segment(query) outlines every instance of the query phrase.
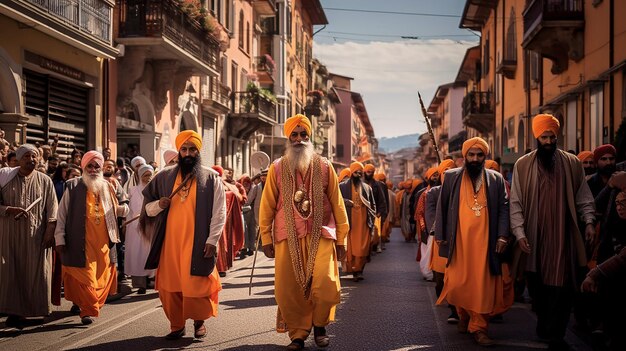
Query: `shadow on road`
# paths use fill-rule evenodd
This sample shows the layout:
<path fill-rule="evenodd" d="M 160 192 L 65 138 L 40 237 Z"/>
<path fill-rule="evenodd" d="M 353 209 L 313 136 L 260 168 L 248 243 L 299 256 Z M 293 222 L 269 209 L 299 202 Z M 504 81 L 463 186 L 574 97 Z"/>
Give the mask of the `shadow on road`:
<path fill-rule="evenodd" d="M 71 350 L 89 350 L 91 351 L 98 350 L 106 351 L 115 350 L 151 351 L 156 349 L 163 350 L 178 350 L 182 348 L 191 349 L 196 348 L 190 345 L 197 344 L 199 349 L 206 349 L 207 344 L 203 344 L 201 340 L 194 340 L 191 335 L 178 340 L 166 340 L 165 338 L 156 336 L 147 336 L 110 342 L 106 343 L 102 343 L 95 345 L 91 345 L 73 349 Z"/>
<path fill-rule="evenodd" d="M 224 308 L 227 309 L 241 309 L 261 307 L 271 306 L 276 304 L 274 297 L 270 297 L 266 298 L 255 298 L 235 300 L 220 302 L 220 306 L 228 306 L 231 308 Z"/>
<path fill-rule="evenodd" d="M 249 287 L 249 283 L 239 283 L 235 284 L 226 282 L 227 283 L 222 283 L 224 289 L 232 289 L 247 288 Z M 256 282 L 253 281 L 253 289 L 254 287 L 267 286 L 274 286 L 274 282 L 272 281 Z"/>

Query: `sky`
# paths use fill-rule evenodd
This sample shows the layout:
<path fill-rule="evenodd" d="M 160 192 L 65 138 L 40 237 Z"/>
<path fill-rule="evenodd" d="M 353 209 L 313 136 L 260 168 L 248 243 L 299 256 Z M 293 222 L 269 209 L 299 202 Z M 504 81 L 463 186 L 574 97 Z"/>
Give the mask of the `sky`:
<path fill-rule="evenodd" d="M 351 90 L 361 93 L 377 138 L 422 133 L 426 130 L 417 97 L 417 91 L 421 93 L 425 106 L 429 105 L 438 86 L 453 81 L 457 75 L 459 66 L 468 48 L 477 45 L 479 38 L 476 33 L 459 28 L 460 19 L 466 0 L 321 0 L 329 23 L 326 27 L 315 25 L 313 55 L 329 68 L 330 72 L 354 78 Z M 376 13 L 366 11 L 384 11 L 404 14 Z M 403 13 L 428 14 L 439 16 L 407 15 Z M 340 9 L 353 9 L 359 11 L 345 11 Z"/>

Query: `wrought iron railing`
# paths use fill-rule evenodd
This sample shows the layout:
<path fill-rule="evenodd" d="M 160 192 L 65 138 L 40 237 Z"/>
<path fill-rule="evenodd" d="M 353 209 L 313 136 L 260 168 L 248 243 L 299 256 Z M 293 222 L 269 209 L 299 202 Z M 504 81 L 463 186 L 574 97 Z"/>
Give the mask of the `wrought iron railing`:
<path fill-rule="evenodd" d="M 246 91 L 244 92 L 235 92 L 231 94 L 232 111 L 236 114 L 257 114 L 275 121 L 276 119 L 276 103 L 256 92 L 250 92 Z"/>
<path fill-rule="evenodd" d="M 214 80 L 214 84 L 212 84 L 211 89 L 211 97 L 213 101 L 215 101 L 221 105 L 226 107 L 230 107 L 230 89 L 228 86 L 224 85 L 216 80 Z"/>
<path fill-rule="evenodd" d="M 474 91 L 467 94 L 463 99 L 463 116 L 468 116 L 474 114 L 493 114 L 494 110 L 492 102 L 492 92 L 484 92 Z"/>
<path fill-rule="evenodd" d="M 189 15 L 182 11 L 178 2 L 174 0 L 116 0 L 119 7 L 119 36 L 124 38 L 137 37 L 165 37 L 182 49 L 205 64 L 217 70 L 219 54 L 219 41 L 209 32 L 202 28 L 199 22 L 193 19 Z"/>
<path fill-rule="evenodd" d="M 524 32 L 527 33 L 533 26 L 540 17 L 542 21 L 553 21 L 584 20 L 584 7 L 583 0 L 533 0 L 527 7 L 523 14 L 524 20 Z"/>
<path fill-rule="evenodd" d="M 111 45 L 112 4 L 104 0 L 27 0 L 25 1 L 56 18 L 67 25 L 73 27 L 79 31 L 90 35 Z"/>
<path fill-rule="evenodd" d="M 259 72 L 266 72 L 270 75 L 272 75 L 274 71 L 275 67 L 275 63 L 272 58 L 269 54 L 259 56 L 255 57 L 255 61 L 258 73 Z"/>

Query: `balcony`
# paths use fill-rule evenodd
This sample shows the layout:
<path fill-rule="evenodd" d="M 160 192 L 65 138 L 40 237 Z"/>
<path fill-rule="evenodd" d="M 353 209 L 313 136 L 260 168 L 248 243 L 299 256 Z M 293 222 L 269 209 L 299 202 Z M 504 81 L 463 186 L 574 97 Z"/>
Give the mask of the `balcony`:
<path fill-rule="evenodd" d="M 256 69 L 255 73 L 257 76 L 259 83 L 263 85 L 269 85 L 274 83 L 274 76 L 273 76 L 275 68 L 275 62 L 269 54 L 263 54 L 265 55 L 255 57 L 255 63 Z"/>
<path fill-rule="evenodd" d="M 212 110 L 217 114 L 222 114 L 230 112 L 230 93 L 231 89 L 227 86 L 219 82 L 216 78 L 210 77 L 203 77 L 201 86 L 202 102 L 203 106 L 209 108 L 207 109 Z"/>
<path fill-rule="evenodd" d="M 469 93 L 464 97 L 462 102 L 463 108 L 463 121 L 464 125 L 475 129 L 482 133 L 487 134 L 493 132 L 495 121 L 495 117 L 491 92 L 480 92 L 474 91 Z"/>
<path fill-rule="evenodd" d="M 276 122 L 276 103 L 255 91 L 247 91 L 243 92 L 234 92 L 231 96 L 231 112 L 228 119 L 229 123 L 229 134 L 235 136 L 240 139 L 248 139 L 253 133 L 259 129 L 273 126 Z"/>
<path fill-rule="evenodd" d="M 162 60 L 175 60 L 181 62 L 182 67 L 191 67 L 193 72 L 213 76 L 218 76 L 218 61 L 220 49 L 219 41 L 197 21 L 181 10 L 180 6 L 176 0 L 118 0 L 119 12 L 119 36 L 116 41 L 127 46 L 149 47 L 149 55 L 151 59 Z"/>
<path fill-rule="evenodd" d="M 17 21 L 25 24 L 25 28 L 32 28 L 45 33 L 81 50 L 98 57 L 115 58 L 119 51 L 113 47 L 112 38 L 112 27 L 113 5 L 112 1 L 102 0 L 27 0 L 20 1 L 2 0 L 0 8 L 1 13 Z"/>
<path fill-rule="evenodd" d="M 252 3 L 254 11 L 258 14 L 262 16 L 270 16 L 275 15 L 276 9 L 275 1 L 273 0 L 254 0 Z"/>
<path fill-rule="evenodd" d="M 552 74 L 560 74 L 567 69 L 569 58 L 577 62 L 583 58 L 584 52 L 584 7 L 583 0 L 533 0 L 523 12 L 524 24 L 524 33 L 522 47 L 539 53 L 553 61 Z"/>

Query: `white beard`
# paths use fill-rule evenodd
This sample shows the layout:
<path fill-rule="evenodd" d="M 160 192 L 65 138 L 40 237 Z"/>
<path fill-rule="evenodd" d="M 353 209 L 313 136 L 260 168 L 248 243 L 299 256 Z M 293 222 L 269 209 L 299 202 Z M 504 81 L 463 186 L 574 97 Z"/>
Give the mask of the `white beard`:
<path fill-rule="evenodd" d="M 106 191 L 108 186 L 108 183 L 103 176 L 101 172 L 97 176 L 93 177 L 88 174 L 84 174 L 82 178 L 86 186 L 89 191 L 96 195 L 102 195 Z"/>
<path fill-rule="evenodd" d="M 285 154 L 293 172 L 299 171 L 301 174 L 305 174 L 309 167 L 313 157 L 315 153 L 313 143 L 307 142 L 304 147 L 297 148 L 292 145 L 290 141 L 287 141 Z"/>

